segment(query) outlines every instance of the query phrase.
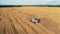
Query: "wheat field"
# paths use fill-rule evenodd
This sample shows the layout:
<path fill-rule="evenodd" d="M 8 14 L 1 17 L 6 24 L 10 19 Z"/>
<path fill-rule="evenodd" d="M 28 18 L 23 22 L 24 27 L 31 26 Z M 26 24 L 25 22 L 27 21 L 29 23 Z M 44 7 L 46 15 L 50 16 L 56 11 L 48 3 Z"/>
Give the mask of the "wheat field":
<path fill-rule="evenodd" d="M 2 7 L 4 8 L 0 8 L 0 34 L 60 34 L 60 7 Z M 40 19 L 41 21 L 38 23 L 34 23 L 30 21 L 29 22 L 30 18 L 33 18 L 31 17 L 35 17 Z"/>

